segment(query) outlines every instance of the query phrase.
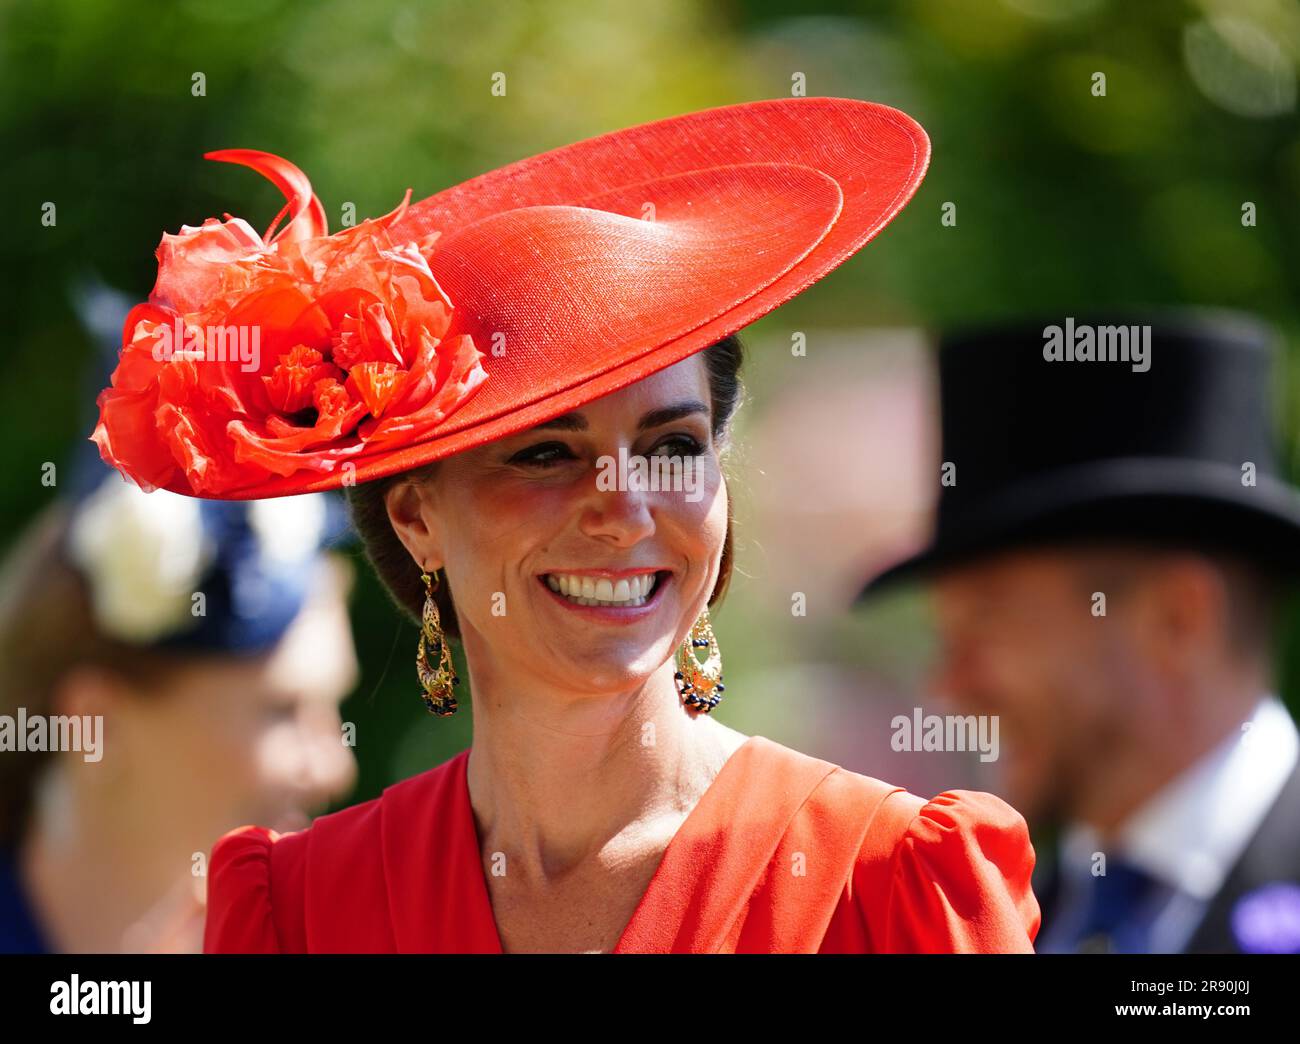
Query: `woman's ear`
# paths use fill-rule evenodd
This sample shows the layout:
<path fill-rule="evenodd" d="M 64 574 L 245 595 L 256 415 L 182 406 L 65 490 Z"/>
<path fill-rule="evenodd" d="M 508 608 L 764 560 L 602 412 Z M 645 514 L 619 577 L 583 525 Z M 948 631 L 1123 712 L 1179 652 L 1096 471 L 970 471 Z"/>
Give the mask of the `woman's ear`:
<path fill-rule="evenodd" d="M 441 535 L 428 484 L 407 479 L 396 483 L 385 493 L 385 505 L 392 528 L 417 564 L 427 572 L 441 567 L 443 563 Z"/>

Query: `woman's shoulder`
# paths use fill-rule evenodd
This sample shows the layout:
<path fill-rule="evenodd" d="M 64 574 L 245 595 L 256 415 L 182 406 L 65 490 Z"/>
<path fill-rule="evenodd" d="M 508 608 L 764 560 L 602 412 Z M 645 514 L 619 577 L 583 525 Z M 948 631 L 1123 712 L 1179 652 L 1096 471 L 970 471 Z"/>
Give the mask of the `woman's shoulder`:
<path fill-rule="evenodd" d="M 1025 820 L 1010 804 L 990 792 L 950 789 L 927 799 L 904 788 L 762 738 L 752 748 L 754 765 L 762 767 L 763 786 L 779 789 L 800 776 L 807 791 L 794 820 L 783 829 L 796 848 L 817 851 L 820 864 L 843 868 L 846 879 L 840 914 L 855 923 L 840 939 L 843 943 L 880 952 L 1030 952 L 1039 926 L 1039 907 L 1029 884 L 1036 859 Z"/>
<path fill-rule="evenodd" d="M 908 855 L 917 858 L 947 860 L 981 851 L 1000 858 L 1029 859 L 1032 867 L 1033 852 L 1025 819 L 1008 803 L 992 793 L 963 789 L 946 790 L 927 800 L 905 788 L 801 752 L 762 737 L 755 737 L 755 763 L 762 765 L 766 776 L 776 782 L 797 772 L 817 782 L 801 810 L 826 821 L 828 827 L 838 824 L 860 831 L 863 857 L 881 853 L 895 859 Z"/>
<path fill-rule="evenodd" d="M 213 845 L 208 862 L 207 891 L 203 949 L 205 953 L 264 953 L 293 952 L 294 923 L 290 915 L 293 904 L 283 895 L 292 875 L 284 872 L 277 874 L 274 897 L 272 890 L 272 869 L 273 853 L 277 862 L 300 853 L 304 832 L 283 834 L 257 825 L 246 825 L 227 832 Z M 301 866 L 300 858 L 290 865 Z"/>
<path fill-rule="evenodd" d="M 992 793 L 963 789 L 946 790 L 929 799 L 875 780 L 871 782 L 889 789 L 870 817 L 853 875 L 854 902 L 868 926 L 874 949 L 883 952 L 1031 952 L 1040 922 L 1040 909 L 1030 886 L 1035 857 L 1026 821 L 1010 804 Z"/>
<path fill-rule="evenodd" d="M 724 789 L 730 800 L 714 802 L 709 824 L 730 840 L 716 844 L 753 853 L 751 857 L 727 850 L 733 864 L 755 872 L 731 876 L 757 886 L 741 945 L 759 951 L 821 949 L 827 952 L 1031 951 L 1039 914 L 1029 883 L 1035 857 L 1024 820 L 1011 806 L 991 793 L 950 789 L 927 799 L 902 787 L 758 736 L 740 748 Z M 816 922 L 829 927 L 816 940 L 791 927 Z M 762 910 L 781 912 L 779 916 L 759 916 Z"/>
<path fill-rule="evenodd" d="M 0 842 L 0 953 L 14 953 L 35 954 L 52 952 L 52 944 L 45 936 L 44 931 L 38 921 L 36 911 L 22 882 L 19 867 L 18 846 Z"/>
<path fill-rule="evenodd" d="M 332 910 L 331 925 L 348 924 L 347 908 L 374 925 L 373 908 L 384 902 L 386 887 L 384 856 L 394 846 L 414 842 L 419 832 L 392 829 L 413 808 L 431 809 L 465 755 L 464 751 L 441 765 L 387 787 L 381 795 L 318 818 L 301 830 L 281 833 L 258 825 L 244 825 L 222 835 L 213 846 L 209 859 L 204 951 L 210 953 L 304 952 L 319 949 L 322 942 L 307 904 L 307 882 L 310 877 L 312 900 Z"/>
<path fill-rule="evenodd" d="M 790 747 L 759 734 L 749 738 L 735 757 L 736 763 L 744 762 L 741 772 L 750 777 L 742 781 L 749 789 L 775 792 L 796 789 L 800 792 L 799 814 L 802 819 L 816 820 L 822 830 L 847 831 L 857 840 L 861 839 L 863 830 L 888 798 L 896 794 L 906 795 L 890 806 L 890 811 L 905 804 L 910 796 L 901 788 L 872 777 L 851 771 L 835 763 Z"/>

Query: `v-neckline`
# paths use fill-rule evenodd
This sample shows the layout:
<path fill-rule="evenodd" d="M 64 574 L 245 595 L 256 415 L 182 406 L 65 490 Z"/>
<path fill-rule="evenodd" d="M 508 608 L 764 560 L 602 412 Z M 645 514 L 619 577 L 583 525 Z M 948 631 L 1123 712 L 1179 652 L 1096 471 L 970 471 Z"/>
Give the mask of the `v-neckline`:
<path fill-rule="evenodd" d="M 638 934 L 641 922 L 652 915 L 657 900 L 670 879 L 670 875 L 687 846 L 692 834 L 706 818 L 710 807 L 719 800 L 723 787 L 739 769 L 739 764 L 755 749 L 762 736 L 752 735 L 734 749 L 670 840 L 648 884 L 610 954 L 626 953 L 625 945 Z M 460 755 L 461 761 L 457 774 L 462 822 L 468 853 L 475 861 L 472 876 L 476 883 L 477 915 L 481 921 L 484 935 L 493 939 L 496 954 L 505 954 L 492 906 L 480 843 L 469 793 L 468 778 L 469 748 Z"/>

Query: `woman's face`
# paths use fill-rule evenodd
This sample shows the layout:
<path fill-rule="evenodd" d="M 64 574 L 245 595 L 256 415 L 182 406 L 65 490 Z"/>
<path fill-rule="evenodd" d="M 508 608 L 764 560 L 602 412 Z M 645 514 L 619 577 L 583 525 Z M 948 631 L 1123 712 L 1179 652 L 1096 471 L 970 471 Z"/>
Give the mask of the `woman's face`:
<path fill-rule="evenodd" d="M 344 797 L 355 783 L 356 764 L 341 727 L 339 703 L 356 684 L 357 668 L 342 576 L 330 565 L 288 631 L 268 654 L 249 659 L 232 656 L 200 660 L 186 666 L 163 691 L 152 691 L 117 705 L 105 727 L 115 730 L 108 752 L 130 773 L 135 810 L 148 809 L 155 822 L 186 823 L 210 843 L 220 834 L 242 823 L 258 823 L 281 831 L 300 829 L 331 800 Z"/>
<path fill-rule="evenodd" d="M 406 531 L 407 546 L 430 567 L 441 566 L 450 582 L 461 633 L 476 682 L 521 676 L 578 692 L 599 693 L 631 690 L 668 661 L 705 605 L 716 583 L 727 524 L 727 493 L 713 439 L 707 370 L 698 354 L 608 396 L 526 432 L 447 458 L 417 492 L 421 525 Z M 637 466 L 656 465 L 657 490 L 637 483 Z M 684 466 L 669 471 L 673 456 Z"/>

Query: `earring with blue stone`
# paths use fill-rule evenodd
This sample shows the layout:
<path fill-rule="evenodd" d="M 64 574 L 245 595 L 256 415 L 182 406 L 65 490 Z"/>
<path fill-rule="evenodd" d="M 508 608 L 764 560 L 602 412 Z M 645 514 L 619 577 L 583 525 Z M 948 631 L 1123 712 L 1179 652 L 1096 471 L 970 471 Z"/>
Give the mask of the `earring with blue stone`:
<path fill-rule="evenodd" d="M 422 572 L 421 579 L 425 586 L 426 597 L 423 609 L 421 631 L 417 655 L 417 673 L 424 692 L 423 699 L 430 713 L 445 717 L 454 714 L 458 706 L 454 690 L 459 678 L 455 674 L 449 647 L 441 627 L 439 614 L 434 595 L 440 585 L 435 586 L 437 574 L 436 568 L 432 579 L 428 573 Z M 436 669 L 430 666 L 430 656 L 439 663 Z"/>
<path fill-rule="evenodd" d="M 717 706 L 724 691 L 721 654 L 706 607 L 695 621 L 689 634 L 676 652 L 677 670 L 674 677 L 679 694 L 685 704 L 707 713 Z M 702 663 L 697 655 L 700 650 L 704 651 L 705 658 Z"/>

